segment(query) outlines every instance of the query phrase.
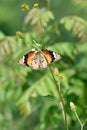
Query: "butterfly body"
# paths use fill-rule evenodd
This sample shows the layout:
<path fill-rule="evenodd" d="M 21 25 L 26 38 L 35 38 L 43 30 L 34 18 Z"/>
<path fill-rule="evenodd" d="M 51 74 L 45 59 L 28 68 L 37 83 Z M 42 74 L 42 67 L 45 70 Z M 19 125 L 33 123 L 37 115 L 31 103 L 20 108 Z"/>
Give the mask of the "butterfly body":
<path fill-rule="evenodd" d="M 40 51 L 33 51 L 29 52 L 21 58 L 19 60 L 19 64 L 31 67 L 33 69 L 37 69 L 35 70 L 39 69 L 43 69 L 47 67 L 49 63 L 50 64 L 53 62 L 57 61 L 62 57 L 60 55 L 52 51 L 48 50 L 42 50 Z"/>

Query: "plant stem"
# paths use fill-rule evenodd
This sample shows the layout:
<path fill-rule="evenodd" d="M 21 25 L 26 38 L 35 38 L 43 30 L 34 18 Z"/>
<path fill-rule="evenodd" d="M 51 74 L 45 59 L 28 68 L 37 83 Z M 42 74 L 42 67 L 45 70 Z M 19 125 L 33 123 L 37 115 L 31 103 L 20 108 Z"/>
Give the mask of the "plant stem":
<path fill-rule="evenodd" d="M 50 11 L 51 7 L 51 0 L 47 0 L 48 8 Z"/>
<path fill-rule="evenodd" d="M 41 40 L 40 38 L 41 47 L 43 48 L 44 40 L 44 34 L 43 36 L 44 32 L 44 27 L 43 27 L 41 19 L 40 19 L 39 23 L 40 21 L 40 36 Z"/>
<path fill-rule="evenodd" d="M 60 100 L 63 112 L 65 125 L 66 125 L 66 130 L 68 130 L 68 126 L 67 121 L 66 113 L 63 100 L 60 89 L 60 82 L 57 82 L 52 71 L 51 67 L 49 65 L 49 69 L 53 78 L 54 82 L 56 86 L 57 90 Z M 43 27 L 41 19 L 40 19 L 39 23 L 40 21 L 40 28 L 41 38 L 41 42 L 42 44 L 43 37 L 44 27 Z M 49 64 L 47 59 L 44 53 L 42 52 L 48 64 Z M 49 5 L 50 3 L 50 1 L 48 0 Z"/>
<path fill-rule="evenodd" d="M 52 71 L 51 67 L 49 65 L 49 69 L 53 78 L 54 82 L 56 86 L 57 90 L 60 100 L 63 112 L 65 125 L 66 125 L 66 130 L 68 130 L 68 125 L 67 120 L 66 113 L 63 100 L 60 89 L 60 84 L 59 80 L 57 84 L 57 82 Z"/>
<path fill-rule="evenodd" d="M 81 121 L 76 111 L 77 110 L 74 111 L 77 118 L 81 127 L 81 130 L 83 130 L 84 125 Z"/>

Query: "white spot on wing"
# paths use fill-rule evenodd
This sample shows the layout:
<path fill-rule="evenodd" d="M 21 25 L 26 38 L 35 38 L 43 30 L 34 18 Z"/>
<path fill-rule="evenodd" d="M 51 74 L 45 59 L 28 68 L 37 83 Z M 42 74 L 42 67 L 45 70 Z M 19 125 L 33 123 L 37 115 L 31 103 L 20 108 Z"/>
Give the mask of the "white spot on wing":
<path fill-rule="evenodd" d="M 56 61 L 56 54 L 57 53 L 53 52 L 54 61 Z"/>
<path fill-rule="evenodd" d="M 23 63 L 25 63 L 25 56 L 22 57 Z"/>

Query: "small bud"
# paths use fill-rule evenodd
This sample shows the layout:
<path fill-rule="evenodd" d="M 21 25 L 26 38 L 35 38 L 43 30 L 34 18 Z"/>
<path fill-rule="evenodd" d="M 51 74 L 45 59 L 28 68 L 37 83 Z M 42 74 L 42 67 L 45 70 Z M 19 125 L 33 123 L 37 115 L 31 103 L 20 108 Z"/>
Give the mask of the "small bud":
<path fill-rule="evenodd" d="M 31 10 L 30 9 L 28 5 L 27 4 L 23 4 L 22 3 L 21 8 L 27 11 Z"/>
<path fill-rule="evenodd" d="M 40 5 L 37 3 L 35 3 L 34 6 L 36 8 Z"/>
<path fill-rule="evenodd" d="M 54 68 L 53 71 L 54 74 L 58 76 L 59 71 L 58 68 Z"/>
<path fill-rule="evenodd" d="M 63 73 L 58 75 L 60 76 L 59 77 L 62 79 L 65 77 Z"/>
<path fill-rule="evenodd" d="M 22 39 L 23 37 L 23 33 L 19 31 L 17 31 L 16 34 L 18 37 Z"/>
<path fill-rule="evenodd" d="M 73 112 L 76 108 L 73 102 L 70 102 L 70 107 L 72 111 L 73 109 Z"/>

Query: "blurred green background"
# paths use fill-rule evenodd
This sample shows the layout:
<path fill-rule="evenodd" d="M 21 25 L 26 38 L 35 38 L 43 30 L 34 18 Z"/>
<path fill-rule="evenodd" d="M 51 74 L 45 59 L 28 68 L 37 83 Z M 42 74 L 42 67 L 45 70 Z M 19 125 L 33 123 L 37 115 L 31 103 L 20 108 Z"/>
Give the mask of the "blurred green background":
<path fill-rule="evenodd" d="M 53 11 L 54 15 L 57 20 L 65 16 L 73 15 L 77 15 L 82 17 L 85 18 L 86 18 L 86 7 L 85 8 L 85 10 L 82 6 L 80 9 L 78 5 L 75 5 L 75 3 L 74 0 L 65 0 L 67 1 L 61 0 L 53 0 L 55 1 L 50 0 L 32 0 L 34 1 L 30 0 L 31 1 L 27 0 L 22 0 L 18 1 L 12 0 L 1 0 L 0 3 L 0 30 L 7 35 L 15 35 L 15 32 L 19 30 L 22 31 L 23 31 L 23 20 L 26 13 L 22 10 L 21 9 L 21 5 L 24 3 L 28 4 L 31 8 L 34 3 L 39 3 L 40 5 L 40 7 L 45 6 L 47 6 L 47 3 L 50 3 L 51 10 Z M 78 2 L 80 0 L 77 0 L 77 2 L 76 4 L 80 2 Z M 51 1 L 51 3 L 49 2 Z M 85 5 L 83 5 L 85 6 L 87 6 Z"/>
<path fill-rule="evenodd" d="M 25 17 L 27 12 L 20 8 L 23 3 L 27 3 L 31 9 L 34 3 L 39 3 L 40 8 L 46 7 L 44 8 L 50 9 L 54 16 L 54 19 L 50 20 L 51 15 L 46 17 L 49 18 L 49 22 L 45 29 L 44 37 L 43 41 L 44 41 L 45 48 L 52 50 L 59 53 L 63 57 L 60 61 L 55 63 L 51 65 L 52 69 L 58 68 L 60 74 L 63 73 L 65 78 L 61 80 L 61 88 L 66 110 L 68 120 L 69 130 L 80 130 L 80 126 L 74 114 L 71 110 L 69 105 L 70 101 L 74 102 L 76 106 L 77 112 L 82 122 L 85 122 L 87 117 L 87 1 L 85 0 L 36 0 L 18 0 L 20 1 L 12 0 L 1 0 L 0 3 L 0 130 L 32 130 L 65 130 L 64 122 L 63 121 L 62 112 L 54 83 L 48 69 L 35 71 L 30 68 L 18 65 L 18 59 L 27 52 L 31 51 L 33 44 L 33 40 L 40 42 L 41 40 L 39 36 L 37 36 L 37 32 L 34 32 L 35 26 L 30 21 L 26 28 L 24 24 Z M 24 40 L 17 37 L 16 34 L 17 31 L 20 31 L 24 33 Z M 84 130 L 87 130 L 87 123 L 85 123 Z"/>

